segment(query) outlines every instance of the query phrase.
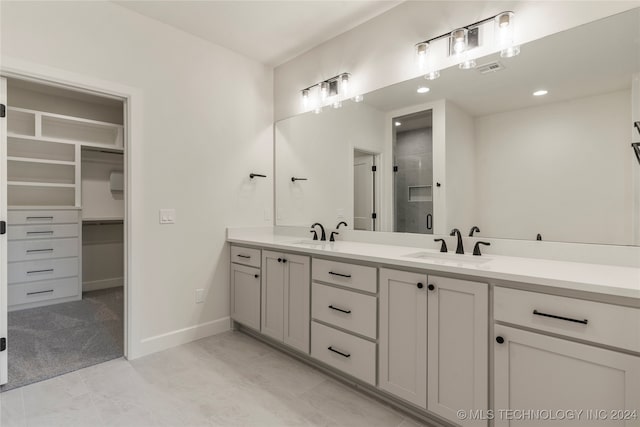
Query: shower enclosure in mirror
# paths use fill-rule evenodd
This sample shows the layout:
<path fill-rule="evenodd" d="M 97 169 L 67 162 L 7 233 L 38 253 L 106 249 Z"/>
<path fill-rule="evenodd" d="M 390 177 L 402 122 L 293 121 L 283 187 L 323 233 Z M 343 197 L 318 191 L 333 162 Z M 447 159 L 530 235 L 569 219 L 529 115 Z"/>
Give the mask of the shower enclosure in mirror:
<path fill-rule="evenodd" d="M 455 227 L 467 234 L 474 225 L 481 229 L 477 236 L 496 238 L 551 241 L 627 245 L 640 245 L 640 168 L 631 145 L 640 139 L 633 123 L 640 120 L 640 7 L 521 45 L 521 55 L 502 59 L 498 53 L 476 58 L 476 69 L 463 70 L 455 66 L 441 70 L 439 79 L 427 81 L 422 76 L 365 94 L 363 102 L 344 102 L 341 109 L 328 108 L 320 114 L 305 113 L 276 123 L 276 225 L 308 226 L 317 220 L 331 227 L 343 219 L 353 228 L 373 230 L 373 221 L 366 221 L 358 206 L 374 206 L 376 231 L 447 234 Z M 355 151 L 376 154 L 376 206 L 367 199 L 365 203 L 356 195 Z M 429 112 L 425 127 L 425 146 L 409 140 L 423 131 L 402 128 L 422 112 Z M 290 177 L 306 176 L 309 181 L 291 182 Z"/>
<path fill-rule="evenodd" d="M 433 234 L 433 172 L 432 111 L 429 110 L 392 118 L 393 134 L 392 141 L 393 145 L 394 209 L 394 231 L 428 234 Z"/>

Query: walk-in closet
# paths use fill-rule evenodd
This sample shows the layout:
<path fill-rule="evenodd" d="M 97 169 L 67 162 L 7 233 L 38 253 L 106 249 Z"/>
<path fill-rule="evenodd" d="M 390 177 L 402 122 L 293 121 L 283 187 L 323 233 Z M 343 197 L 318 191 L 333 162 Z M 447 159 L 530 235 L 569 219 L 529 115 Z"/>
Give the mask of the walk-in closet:
<path fill-rule="evenodd" d="M 6 115 L 7 121 L 6 164 L 7 177 L 8 301 L 9 381 L 4 390 L 21 386 L 122 356 L 124 351 L 124 236 L 125 190 L 124 165 L 125 136 L 124 105 L 122 99 L 31 81 L 9 78 L 1 84 L 6 84 L 7 102 Z"/>

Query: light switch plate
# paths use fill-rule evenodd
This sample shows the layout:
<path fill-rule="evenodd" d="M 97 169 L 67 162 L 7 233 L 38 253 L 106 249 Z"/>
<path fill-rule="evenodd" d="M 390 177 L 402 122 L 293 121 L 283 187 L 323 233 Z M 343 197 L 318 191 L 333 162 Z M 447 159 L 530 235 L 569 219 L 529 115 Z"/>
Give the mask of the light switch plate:
<path fill-rule="evenodd" d="M 159 220 L 160 224 L 175 224 L 176 220 L 176 213 L 175 209 L 160 209 L 159 214 Z"/>

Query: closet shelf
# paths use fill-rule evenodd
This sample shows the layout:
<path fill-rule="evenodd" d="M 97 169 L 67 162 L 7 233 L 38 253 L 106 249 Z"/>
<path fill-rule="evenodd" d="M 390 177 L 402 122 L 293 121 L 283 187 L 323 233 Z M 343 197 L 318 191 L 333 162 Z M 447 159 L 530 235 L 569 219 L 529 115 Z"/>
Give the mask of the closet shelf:
<path fill-rule="evenodd" d="M 6 185 L 13 186 L 20 186 L 43 187 L 47 187 L 70 188 L 74 188 L 77 186 L 74 184 L 64 184 L 60 183 L 42 182 L 18 181 L 8 181 Z"/>
<path fill-rule="evenodd" d="M 12 156 L 8 156 L 7 159 L 9 161 L 21 162 L 32 163 L 51 164 L 58 165 L 66 165 L 73 166 L 77 163 L 73 161 L 52 160 L 36 158 L 22 157 Z"/>
<path fill-rule="evenodd" d="M 75 145 L 80 145 L 83 147 L 90 147 L 95 148 L 106 149 L 115 153 L 124 153 L 124 148 L 117 146 L 112 145 L 114 144 L 101 143 L 97 143 L 77 140 L 58 138 L 39 136 L 17 134 L 15 133 L 7 133 L 7 137 L 10 139 L 21 140 L 35 141 L 42 142 L 49 142 L 66 144 Z"/>
<path fill-rule="evenodd" d="M 63 205 L 46 205 L 48 206 L 42 205 L 9 205 L 7 210 L 72 210 L 70 209 L 77 210 L 81 210 L 82 208 L 81 206 Z"/>

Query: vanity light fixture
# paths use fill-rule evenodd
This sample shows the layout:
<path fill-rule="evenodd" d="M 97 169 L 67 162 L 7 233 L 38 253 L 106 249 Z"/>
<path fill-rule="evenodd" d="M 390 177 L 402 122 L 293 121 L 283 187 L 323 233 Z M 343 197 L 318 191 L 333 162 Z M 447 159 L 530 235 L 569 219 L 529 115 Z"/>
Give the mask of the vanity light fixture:
<path fill-rule="evenodd" d="M 538 90 L 534 92 L 533 91 L 533 96 L 543 96 L 549 93 L 548 92 L 548 91 L 543 89 L 542 90 Z"/>
<path fill-rule="evenodd" d="M 321 113 L 324 106 L 331 106 L 334 108 L 340 108 L 342 105 L 342 101 L 350 98 L 351 82 L 351 74 L 347 73 L 342 73 L 331 78 L 315 84 L 301 90 L 302 103 L 305 111 L 313 110 L 316 114 Z M 363 98 L 362 95 L 357 95 L 352 98 L 355 102 L 362 102 Z"/>
<path fill-rule="evenodd" d="M 415 44 L 415 52 L 420 73 L 424 73 L 425 79 L 430 80 L 438 78 L 440 73 L 433 65 L 430 70 L 428 65 L 434 43 L 442 39 L 448 41 L 449 55 L 459 58 L 459 68 L 464 69 L 476 68 L 475 58 L 469 57 L 469 52 L 480 45 L 480 27 L 493 21 L 495 42 L 500 51 L 501 57 L 508 58 L 518 55 L 520 51 L 520 47 L 514 44 L 515 13 L 511 11 L 505 11 L 493 16 L 430 39 Z"/>
<path fill-rule="evenodd" d="M 417 89 L 417 93 L 422 94 L 427 93 L 431 90 L 428 87 L 422 86 Z"/>

